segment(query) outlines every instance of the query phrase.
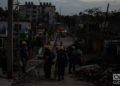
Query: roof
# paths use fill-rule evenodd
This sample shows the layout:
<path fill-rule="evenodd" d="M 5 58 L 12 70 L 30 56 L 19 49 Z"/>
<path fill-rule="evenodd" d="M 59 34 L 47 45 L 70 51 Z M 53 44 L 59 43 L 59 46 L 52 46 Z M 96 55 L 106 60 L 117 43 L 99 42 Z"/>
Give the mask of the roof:
<path fill-rule="evenodd" d="M 24 5 L 18 5 L 21 6 L 27 6 L 25 7 L 30 6 L 38 6 L 43 7 L 40 5 L 28 5 L 22 4 Z M 47 7 L 56 7 L 54 6 L 44 6 Z"/>

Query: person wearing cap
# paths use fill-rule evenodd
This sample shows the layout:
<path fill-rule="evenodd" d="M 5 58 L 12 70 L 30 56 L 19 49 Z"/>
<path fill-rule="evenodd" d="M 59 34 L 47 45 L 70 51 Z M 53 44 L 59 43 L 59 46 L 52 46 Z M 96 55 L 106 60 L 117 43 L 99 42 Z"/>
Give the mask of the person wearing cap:
<path fill-rule="evenodd" d="M 50 41 L 49 41 L 45 43 L 44 48 L 47 48 L 51 50 L 52 48 Z"/>
<path fill-rule="evenodd" d="M 25 45 L 27 45 L 26 41 L 22 41 L 22 43 L 20 49 L 20 58 L 21 62 L 22 72 L 25 73 L 26 69 L 25 71 L 27 62 L 28 57 L 27 46 Z"/>
<path fill-rule="evenodd" d="M 51 77 L 51 71 L 53 63 L 53 61 L 54 57 L 55 57 L 53 53 L 50 49 L 49 46 L 45 46 L 44 55 L 43 54 L 44 58 L 44 71 L 45 77 L 46 79 L 50 79 Z"/>

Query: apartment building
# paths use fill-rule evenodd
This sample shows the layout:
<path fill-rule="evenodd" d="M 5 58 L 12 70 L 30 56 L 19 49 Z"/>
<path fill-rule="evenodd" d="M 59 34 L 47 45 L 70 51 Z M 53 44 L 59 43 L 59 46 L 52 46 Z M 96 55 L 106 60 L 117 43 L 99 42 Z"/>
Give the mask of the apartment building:
<path fill-rule="evenodd" d="M 55 6 L 50 3 L 46 2 L 41 2 L 37 5 L 36 5 L 32 2 L 25 2 L 25 4 L 23 5 L 19 5 L 19 10 L 21 18 L 26 19 L 32 22 L 42 23 L 53 24 L 55 21 L 55 10 L 56 10 Z"/>

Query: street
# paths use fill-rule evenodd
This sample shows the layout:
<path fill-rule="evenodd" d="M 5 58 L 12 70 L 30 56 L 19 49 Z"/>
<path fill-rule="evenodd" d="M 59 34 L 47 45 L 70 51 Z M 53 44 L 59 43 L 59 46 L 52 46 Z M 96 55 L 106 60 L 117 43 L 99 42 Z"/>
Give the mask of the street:
<path fill-rule="evenodd" d="M 75 75 L 71 74 L 69 76 L 68 71 L 67 69 L 69 68 L 66 68 L 65 75 L 65 79 L 63 81 L 59 81 L 53 78 L 54 76 L 54 65 L 52 68 L 52 76 L 51 74 L 52 78 L 53 79 L 47 80 L 49 79 L 45 79 L 44 75 L 43 68 L 40 69 L 40 78 L 39 75 L 36 74 L 35 69 L 31 72 L 33 74 L 31 76 L 27 76 L 27 78 L 23 78 L 26 80 L 21 80 L 24 82 L 16 83 L 15 86 L 95 86 L 95 85 L 89 82 L 82 81 L 78 81 L 74 76 Z M 72 44 L 73 43 L 73 39 L 69 37 L 65 37 L 67 38 L 61 38 L 60 41 L 63 41 L 63 45 L 66 47 Z"/>
<path fill-rule="evenodd" d="M 120 0 L 73 0 L 75 1 L 69 0 L 25 0 L 0 0 L 0 86 L 111 86 L 120 84 L 120 24 Z"/>
<path fill-rule="evenodd" d="M 78 81 L 72 78 L 71 79 L 69 75 L 66 75 L 65 80 L 64 81 L 60 81 L 48 80 L 43 80 L 45 79 L 41 80 L 38 80 L 34 81 L 34 80 L 31 82 L 25 83 L 21 83 L 18 85 L 15 86 L 96 86 L 94 84 L 87 82 L 82 81 Z"/>

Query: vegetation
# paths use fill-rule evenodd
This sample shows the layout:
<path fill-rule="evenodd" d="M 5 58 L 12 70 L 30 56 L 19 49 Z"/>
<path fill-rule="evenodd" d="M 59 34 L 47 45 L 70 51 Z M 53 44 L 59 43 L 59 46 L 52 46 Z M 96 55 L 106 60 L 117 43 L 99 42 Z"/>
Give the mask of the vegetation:
<path fill-rule="evenodd" d="M 95 31 L 101 31 L 107 27 L 108 28 L 111 28 L 111 33 L 113 29 L 116 29 L 113 27 L 119 27 L 119 24 L 118 24 L 120 21 L 120 10 L 116 11 L 112 11 L 108 13 L 108 16 L 106 12 L 104 12 L 99 8 L 93 8 L 91 9 L 87 9 L 83 12 L 81 12 L 77 15 L 69 16 L 68 14 L 67 16 L 61 15 L 58 13 L 56 13 L 56 21 L 62 23 L 62 24 L 67 26 L 69 27 L 69 31 L 70 31 L 75 34 L 79 39 L 80 34 L 87 32 L 85 31 L 89 31 L 88 28 L 88 27 L 93 29 L 90 30 Z M 92 24 L 92 26 L 90 26 L 88 25 Z M 106 25 L 107 22 L 107 26 Z M 84 26 L 81 26 L 82 25 Z"/>

